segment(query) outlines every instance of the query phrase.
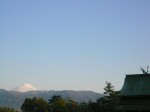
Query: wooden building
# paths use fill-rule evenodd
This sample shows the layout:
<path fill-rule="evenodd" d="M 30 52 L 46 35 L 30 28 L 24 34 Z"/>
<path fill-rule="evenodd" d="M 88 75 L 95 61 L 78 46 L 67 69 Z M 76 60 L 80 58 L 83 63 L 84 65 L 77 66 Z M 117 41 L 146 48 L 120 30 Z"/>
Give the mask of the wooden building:
<path fill-rule="evenodd" d="M 118 97 L 119 95 L 119 102 L 117 106 L 117 111 L 120 112 L 150 112 L 150 74 L 133 74 L 131 75 L 126 75 L 126 76 L 123 87 L 122 86 L 121 92 L 120 90 Z"/>

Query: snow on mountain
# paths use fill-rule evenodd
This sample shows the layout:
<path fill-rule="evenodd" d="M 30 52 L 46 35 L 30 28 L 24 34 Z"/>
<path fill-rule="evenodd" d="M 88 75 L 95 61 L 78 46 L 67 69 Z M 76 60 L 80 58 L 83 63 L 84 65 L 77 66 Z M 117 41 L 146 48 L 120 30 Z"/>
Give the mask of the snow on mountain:
<path fill-rule="evenodd" d="M 13 91 L 24 92 L 31 91 L 35 91 L 39 89 L 37 89 L 30 84 L 28 83 L 26 83 L 14 89 L 13 90 Z"/>

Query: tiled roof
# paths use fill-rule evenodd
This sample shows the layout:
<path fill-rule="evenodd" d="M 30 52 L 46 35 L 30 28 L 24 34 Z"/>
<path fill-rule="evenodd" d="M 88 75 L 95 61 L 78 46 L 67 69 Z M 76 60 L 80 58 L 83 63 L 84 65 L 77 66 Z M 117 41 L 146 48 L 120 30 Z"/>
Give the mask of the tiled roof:
<path fill-rule="evenodd" d="M 126 75 L 126 76 L 123 87 L 122 88 L 119 94 L 119 95 L 124 96 L 140 95 L 150 95 L 150 74 L 133 74 L 131 75 Z"/>

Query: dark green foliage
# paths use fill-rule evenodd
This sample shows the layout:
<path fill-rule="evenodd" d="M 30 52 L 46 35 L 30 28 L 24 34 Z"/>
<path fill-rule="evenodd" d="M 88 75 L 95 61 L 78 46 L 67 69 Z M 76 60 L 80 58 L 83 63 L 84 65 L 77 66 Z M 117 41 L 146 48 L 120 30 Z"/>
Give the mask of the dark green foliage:
<path fill-rule="evenodd" d="M 34 97 L 35 98 L 29 98 L 25 99 L 25 102 L 23 103 L 21 108 L 23 112 L 115 112 L 115 110 L 118 99 L 115 91 L 114 88 L 110 82 L 106 82 L 106 87 L 104 89 L 104 94 L 106 95 L 98 99 L 97 100 L 96 102 L 92 102 L 86 103 L 87 102 L 78 103 L 73 100 L 69 98 L 63 98 L 59 95 L 53 95 L 49 101 L 48 103 L 44 100 L 42 98 L 38 98 Z"/>
<path fill-rule="evenodd" d="M 89 102 L 89 108 L 90 112 L 99 112 L 99 104 L 98 106 L 97 102 Z"/>
<path fill-rule="evenodd" d="M 49 107 L 50 105 L 49 112 L 77 112 L 78 103 L 74 101 L 73 100 L 68 98 L 69 99 L 64 99 L 60 96 L 55 96 L 57 95 L 53 96 L 52 97 L 49 101 Z"/>
<path fill-rule="evenodd" d="M 106 87 L 104 88 L 104 92 L 105 96 L 98 99 L 96 103 L 89 104 L 89 105 L 92 111 L 93 109 L 93 112 L 115 112 L 116 105 L 118 101 L 117 95 L 114 89 L 114 86 L 112 86 L 111 82 L 106 82 Z"/>
<path fill-rule="evenodd" d="M 78 103 L 73 100 L 69 98 L 67 99 L 66 108 L 66 112 L 77 112 L 78 107 Z"/>
<path fill-rule="evenodd" d="M 61 96 L 57 96 L 56 95 L 52 96 L 52 97 L 49 101 L 49 107 L 50 105 L 49 110 L 51 112 L 65 112 L 65 108 L 66 102 Z"/>
<path fill-rule="evenodd" d="M 38 98 L 34 97 L 35 98 L 29 98 L 25 99 L 25 101 L 22 105 L 21 110 L 24 112 L 48 112 L 48 108 L 49 106 L 47 102 L 43 99 L 42 98 Z"/>
<path fill-rule="evenodd" d="M 118 101 L 117 95 L 114 89 L 114 86 L 112 86 L 111 82 L 106 82 L 106 87 L 104 88 L 104 92 L 105 96 L 100 98 L 95 102 L 91 102 L 89 103 L 89 107 L 91 110 L 91 112 L 115 112 L 116 105 Z"/>
<path fill-rule="evenodd" d="M 76 112 L 91 112 L 89 106 L 89 104 L 85 102 L 83 102 L 79 104 L 78 107 L 78 111 Z"/>
<path fill-rule="evenodd" d="M 4 107 L 0 107 L 0 112 L 18 112 L 16 111 L 12 108 Z"/>
<path fill-rule="evenodd" d="M 107 112 L 115 112 L 116 105 L 118 101 L 118 98 L 116 93 L 114 89 L 114 86 L 112 86 L 111 82 L 106 82 L 106 87 L 104 89 L 105 92 L 103 93 L 107 95 L 105 96 L 104 97 L 104 101 L 102 102 L 105 102 L 105 106 L 107 109 L 106 108 Z"/>

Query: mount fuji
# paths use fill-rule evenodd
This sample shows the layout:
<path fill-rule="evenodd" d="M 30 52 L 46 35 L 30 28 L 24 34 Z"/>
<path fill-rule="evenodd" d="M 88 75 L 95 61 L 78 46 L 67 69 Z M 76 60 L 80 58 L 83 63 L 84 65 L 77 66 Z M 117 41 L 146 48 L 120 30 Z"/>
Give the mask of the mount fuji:
<path fill-rule="evenodd" d="M 39 90 L 34 87 L 29 83 L 26 83 L 12 90 L 13 91 L 23 92 L 34 91 Z"/>

